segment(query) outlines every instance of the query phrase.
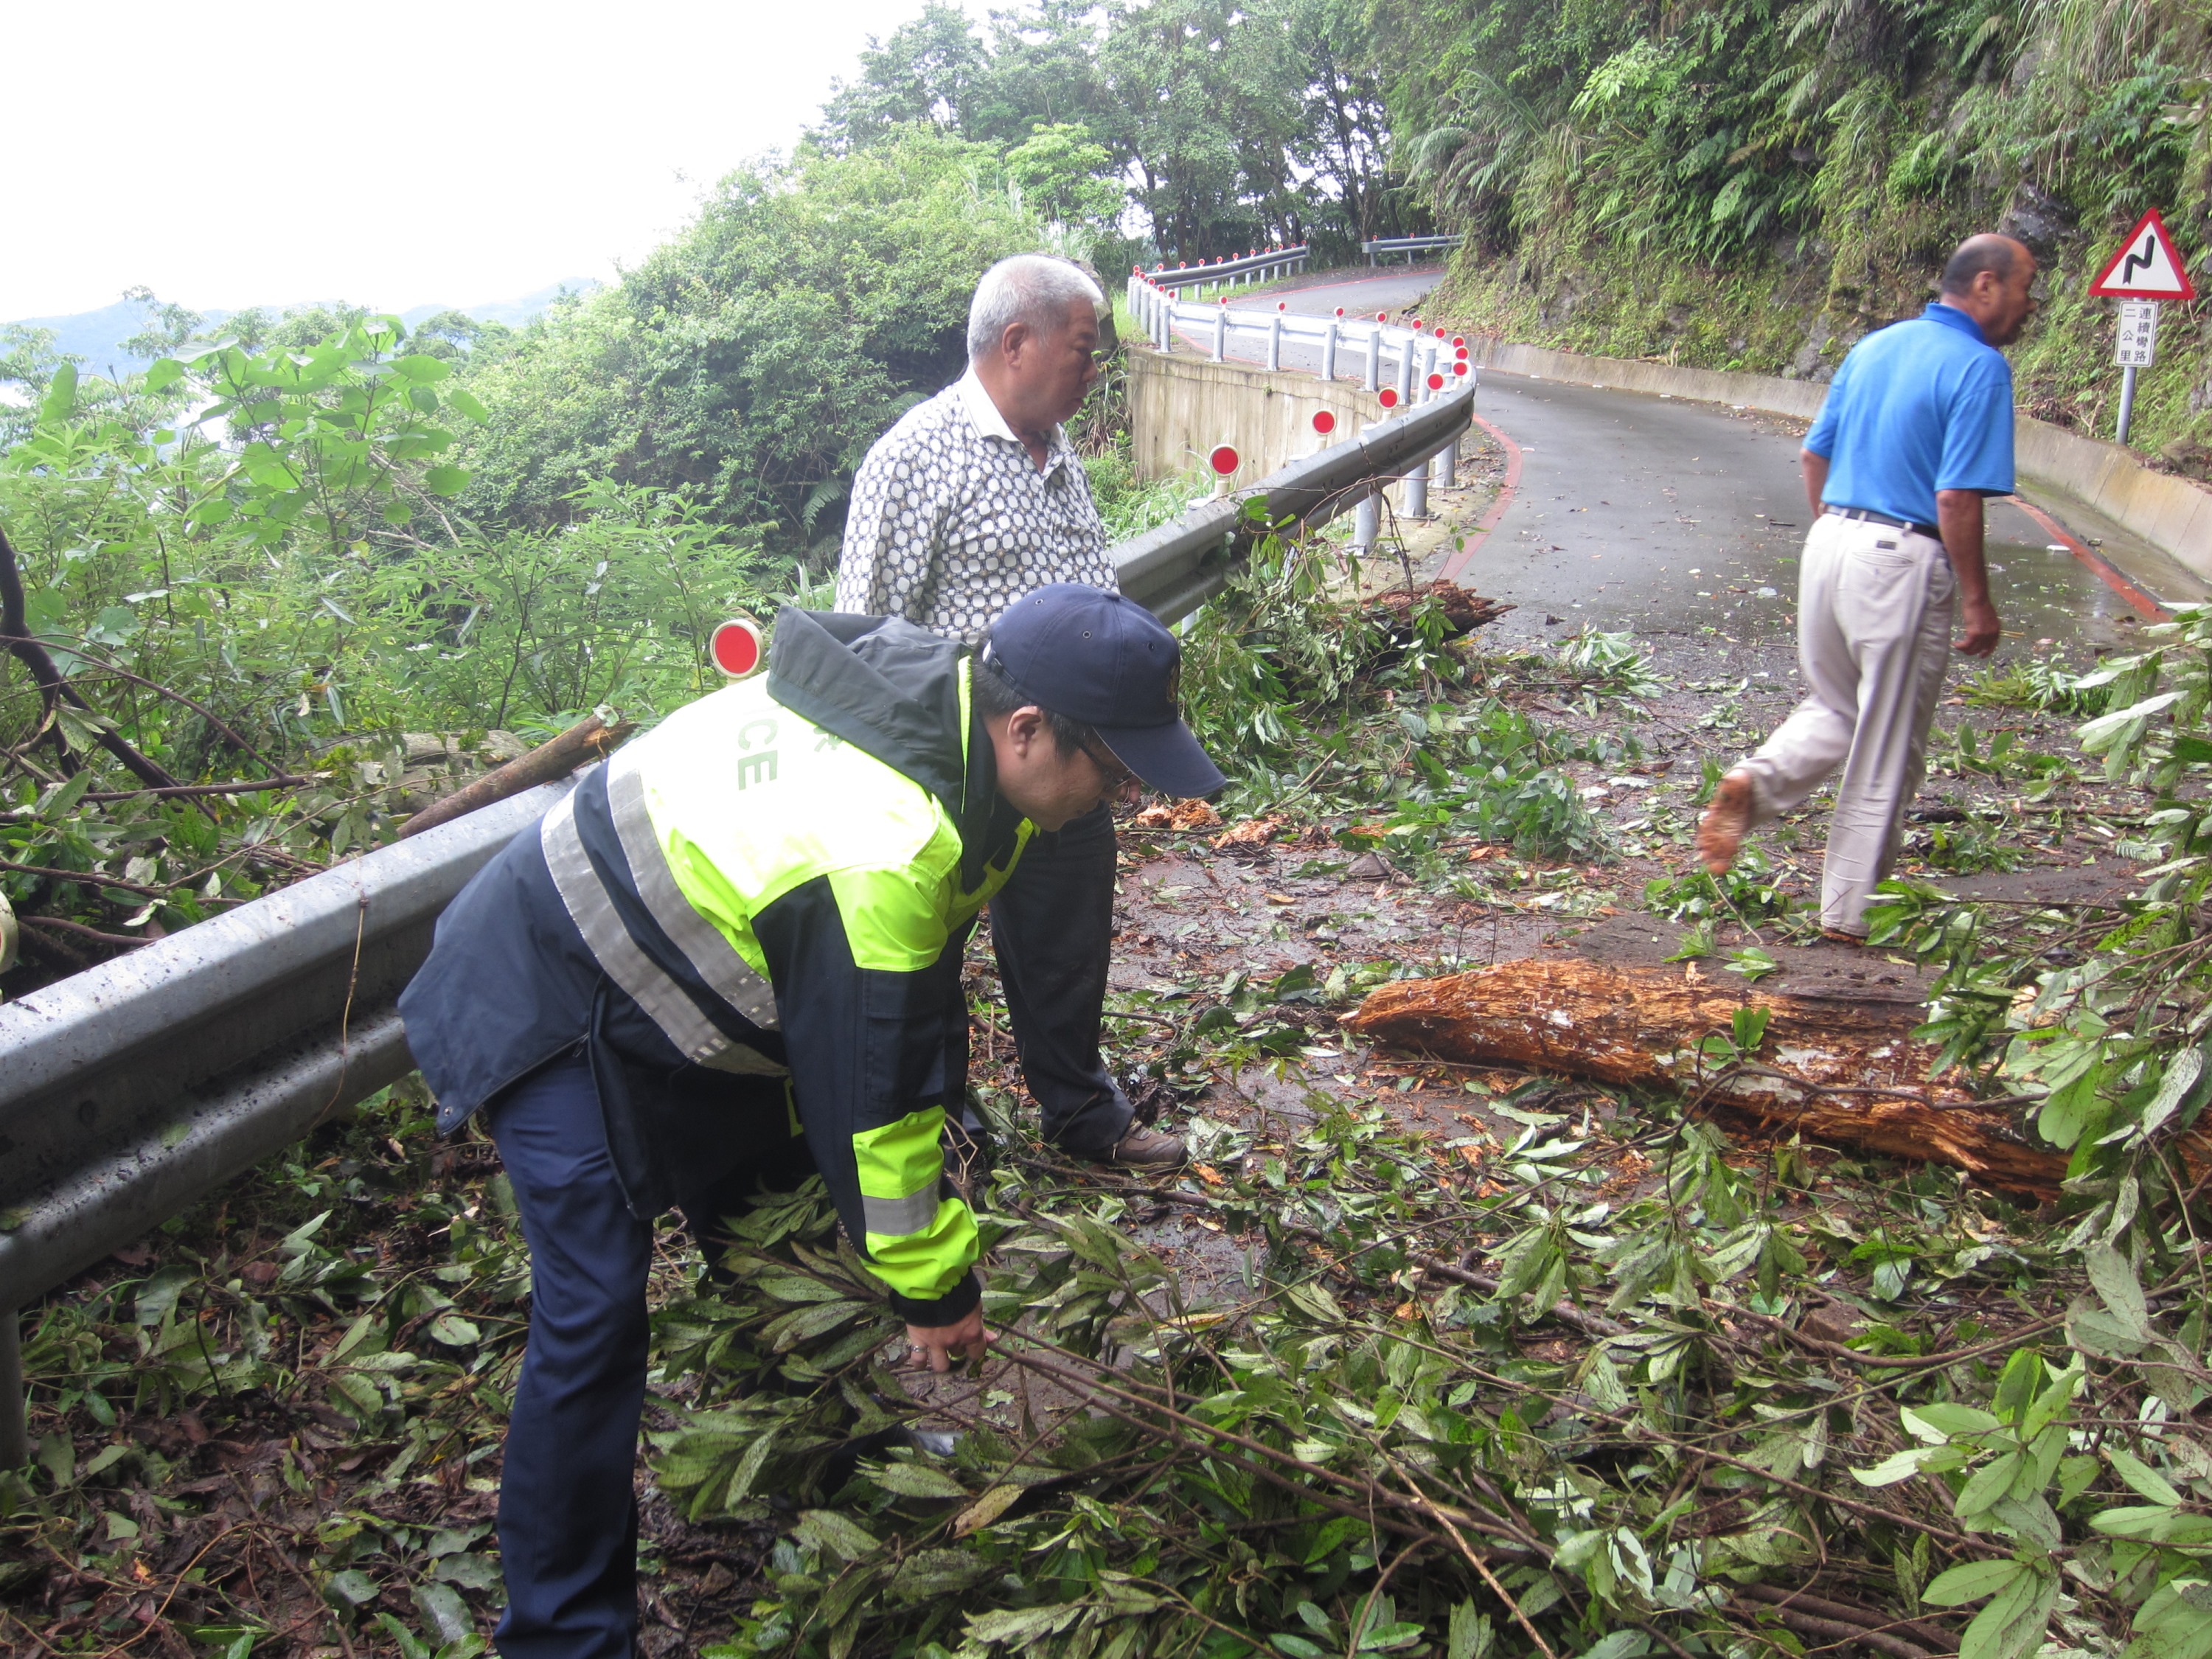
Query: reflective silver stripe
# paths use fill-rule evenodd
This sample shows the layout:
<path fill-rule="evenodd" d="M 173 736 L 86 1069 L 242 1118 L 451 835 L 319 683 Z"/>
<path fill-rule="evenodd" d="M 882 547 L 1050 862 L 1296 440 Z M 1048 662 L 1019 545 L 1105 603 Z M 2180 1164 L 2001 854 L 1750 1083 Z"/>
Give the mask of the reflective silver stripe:
<path fill-rule="evenodd" d="M 933 1181 L 927 1188 L 902 1199 L 884 1199 L 863 1194 L 864 1224 L 868 1234 L 889 1237 L 904 1237 L 921 1232 L 935 1221 L 939 1204 L 938 1184 Z"/>
<path fill-rule="evenodd" d="M 643 800 L 641 776 L 634 748 L 622 750 L 610 762 L 608 788 L 612 822 L 644 904 L 708 987 L 755 1025 L 770 1030 L 781 1028 L 773 987 L 740 956 L 726 937 L 685 899 L 665 859 Z"/>
<path fill-rule="evenodd" d="M 728 1073 L 770 1077 L 786 1077 L 789 1075 L 787 1067 L 770 1060 L 749 1046 L 732 1042 L 723 1052 L 701 1059 L 698 1063 L 708 1068 Z"/>
<path fill-rule="evenodd" d="M 541 823 L 541 843 L 551 876 L 569 914 L 599 964 L 641 1007 L 688 1060 L 724 1070 L 750 1069 L 729 1064 L 735 1044 L 708 1019 L 674 980 L 653 964 L 632 939 L 592 868 L 574 823 L 573 791 L 549 812 Z M 756 1054 L 752 1060 L 769 1064 Z"/>

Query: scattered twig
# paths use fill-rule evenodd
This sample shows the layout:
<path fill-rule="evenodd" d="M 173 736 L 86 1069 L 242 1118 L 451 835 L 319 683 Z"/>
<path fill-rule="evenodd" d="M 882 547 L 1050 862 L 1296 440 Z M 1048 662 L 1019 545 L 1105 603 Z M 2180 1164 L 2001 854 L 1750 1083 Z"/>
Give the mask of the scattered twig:
<path fill-rule="evenodd" d="M 26 927 L 43 930 L 51 930 L 104 944 L 134 948 L 155 943 L 151 939 L 117 934 L 100 931 L 82 924 L 62 919 L 33 915 L 18 915 L 17 921 Z"/>
<path fill-rule="evenodd" d="M 81 644 L 71 648 L 72 653 L 106 672 L 183 705 L 200 715 L 220 737 L 234 750 L 254 759 L 273 773 L 280 768 L 204 704 L 179 690 L 136 673 L 103 656 L 87 650 Z"/>
<path fill-rule="evenodd" d="M 129 799 L 149 795 L 167 798 L 190 798 L 255 793 L 274 789 L 297 787 L 321 781 L 312 775 L 282 775 L 260 779 L 217 783 L 179 784 L 175 782 L 133 791 L 88 791 L 82 799 L 91 801 L 106 802 Z"/>

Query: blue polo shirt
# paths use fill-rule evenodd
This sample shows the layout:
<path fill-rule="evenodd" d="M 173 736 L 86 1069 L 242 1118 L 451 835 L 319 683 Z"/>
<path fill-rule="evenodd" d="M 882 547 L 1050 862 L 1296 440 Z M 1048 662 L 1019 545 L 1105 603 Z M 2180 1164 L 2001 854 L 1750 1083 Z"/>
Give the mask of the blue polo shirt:
<path fill-rule="evenodd" d="M 1822 500 L 1831 506 L 1853 507 L 1929 526 L 1937 524 L 1936 491 L 1963 489 L 1993 495 L 2014 490 L 2012 380 L 2008 361 L 1985 340 L 1972 315 L 1939 302 L 1929 305 L 1922 317 L 1892 325 L 1865 337 L 1847 356 L 1802 447 L 1831 461 Z"/>

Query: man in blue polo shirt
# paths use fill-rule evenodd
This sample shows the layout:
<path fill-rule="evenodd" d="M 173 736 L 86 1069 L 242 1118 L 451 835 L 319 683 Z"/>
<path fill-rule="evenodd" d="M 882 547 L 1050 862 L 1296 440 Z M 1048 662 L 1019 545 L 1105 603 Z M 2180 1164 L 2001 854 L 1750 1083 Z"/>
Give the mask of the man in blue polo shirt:
<path fill-rule="evenodd" d="M 1698 853 L 1713 875 L 1726 873 L 1750 829 L 1800 805 L 1839 766 L 1843 769 L 1823 864 L 1823 933 L 1841 942 L 1863 943 L 1870 896 L 1893 866 L 1902 816 L 1923 777 L 1926 740 L 1949 656 L 1954 601 L 1964 621 L 1956 651 L 1986 657 L 2001 637 L 1984 562 L 1984 499 L 2014 490 L 2011 370 L 1997 348 L 2013 343 L 2032 313 L 2033 255 L 2010 237 L 1984 234 L 1964 242 L 1944 267 L 1939 299 L 1922 316 L 1872 333 L 1848 354 L 1802 450 L 1801 463 L 1814 521 L 1800 563 L 1799 655 L 1808 696 L 1764 745 L 1723 777 L 1698 830 Z"/>

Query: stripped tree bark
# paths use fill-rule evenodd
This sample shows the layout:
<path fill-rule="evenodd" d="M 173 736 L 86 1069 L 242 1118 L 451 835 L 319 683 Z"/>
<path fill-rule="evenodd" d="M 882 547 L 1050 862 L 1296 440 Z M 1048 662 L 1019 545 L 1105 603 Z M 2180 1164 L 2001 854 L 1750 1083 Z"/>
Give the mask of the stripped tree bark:
<path fill-rule="evenodd" d="M 1911 1036 L 1926 1015 L 1917 1003 L 1842 1000 L 1728 989 L 1671 969 L 1615 967 L 1567 958 L 1514 962 L 1436 980 L 1400 981 L 1380 988 L 1343 1024 L 1360 1035 L 1462 1061 L 1500 1063 L 1619 1085 L 1665 1085 L 1684 1092 L 1698 1105 L 1775 1129 L 1916 1160 L 1944 1163 L 1969 1171 L 1993 1186 L 2038 1198 L 2055 1196 L 2067 1165 L 2063 1155 L 2030 1145 L 2005 1103 L 1979 1101 L 1956 1081 L 1928 1077 L 1936 1050 Z M 1736 1011 L 1749 1005 L 1768 1013 L 1764 1040 L 1754 1054 L 1739 1057 L 1705 1039 L 1729 1036 Z"/>

